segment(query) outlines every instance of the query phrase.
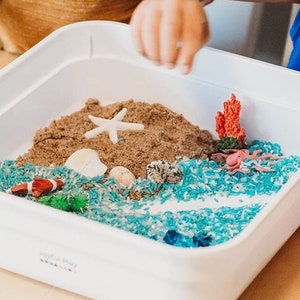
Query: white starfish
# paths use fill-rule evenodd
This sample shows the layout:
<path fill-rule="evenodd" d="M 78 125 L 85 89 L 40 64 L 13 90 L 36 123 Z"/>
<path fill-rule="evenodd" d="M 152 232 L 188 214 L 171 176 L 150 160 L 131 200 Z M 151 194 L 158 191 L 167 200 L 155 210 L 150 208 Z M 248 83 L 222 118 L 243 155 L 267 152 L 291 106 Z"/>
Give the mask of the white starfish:
<path fill-rule="evenodd" d="M 109 137 L 113 144 L 115 144 L 118 142 L 118 138 L 117 131 L 120 130 L 141 130 L 145 129 L 143 124 L 135 123 L 122 122 L 122 120 L 126 114 L 128 109 L 124 108 L 120 111 L 120 112 L 111 119 L 106 119 L 99 117 L 97 117 L 90 115 L 88 117 L 94 124 L 98 126 L 98 127 L 86 132 L 84 136 L 87 138 L 92 138 L 103 132 L 107 131 L 109 135 Z"/>

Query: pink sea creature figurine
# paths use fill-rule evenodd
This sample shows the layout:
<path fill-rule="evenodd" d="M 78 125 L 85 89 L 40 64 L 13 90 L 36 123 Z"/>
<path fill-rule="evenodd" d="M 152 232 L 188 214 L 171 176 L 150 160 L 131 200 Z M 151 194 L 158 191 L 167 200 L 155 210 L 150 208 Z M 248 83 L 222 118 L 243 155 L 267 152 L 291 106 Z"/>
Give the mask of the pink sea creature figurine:
<path fill-rule="evenodd" d="M 18 196 L 22 196 L 24 197 L 31 194 L 33 197 L 37 198 L 43 195 L 45 195 L 51 192 L 56 190 L 61 189 L 64 184 L 62 180 L 56 179 L 52 179 L 36 178 L 32 181 L 27 183 L 25 183 L 11 187 L 7 192 Z"/>
<path fill-rule="evenodd" d="M 260 166 L 258 163 L 266 159 L 281 159 L 281 157 L 276 155 L 270 154 L 266 154 L 259 156 L 257 155 L 263 151 L 261 150 L 256 150 L 250 155 L 249 150 L 245 149 L 227 149 L 228 153 L 215 153 L 211 156 L 218 156 L 225 157 L 226 161 L 225 165 L 221 167 L 222 169 L 229 170 L 228 174 L 234 174 L 237 172 L 245 173 L 249 173 L 251 168 L 252 168 L 258 171 L 265 172 L 271 172 L 275 169 Z"/>

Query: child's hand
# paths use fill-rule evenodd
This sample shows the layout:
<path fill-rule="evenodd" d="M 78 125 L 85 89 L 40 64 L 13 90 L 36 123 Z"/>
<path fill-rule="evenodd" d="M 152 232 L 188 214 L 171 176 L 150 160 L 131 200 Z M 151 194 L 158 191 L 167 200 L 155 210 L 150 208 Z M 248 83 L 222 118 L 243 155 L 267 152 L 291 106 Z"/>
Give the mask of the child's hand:
<path fill-rule="evenodd" d="M 162 64 L 170 68 L 177 66 L 181 69 L 182 73 L 186 74 L 190 72 L 191 67 L 195 53 L 208 42 L 210 35 L 209 28 L 203 6 L 198 0 L 143 0 L 137 7 L 132 15 L 131 22 L 134 42 L 139 52 L 146 57 L 152 60 L 158 65 Z"/>

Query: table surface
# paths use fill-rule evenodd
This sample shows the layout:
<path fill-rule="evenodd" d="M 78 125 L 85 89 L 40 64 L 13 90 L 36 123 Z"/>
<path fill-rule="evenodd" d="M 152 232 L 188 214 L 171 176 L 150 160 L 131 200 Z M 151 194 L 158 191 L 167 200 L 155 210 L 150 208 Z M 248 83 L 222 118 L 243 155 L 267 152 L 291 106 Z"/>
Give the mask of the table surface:
<path fill-rule="evenodd" d="M 282 300 L 300 300 L 300 227 L 298 229 L 254 280 L 239 298 L 238 300 L 259 300 L 263 299 Z M 67 300 L 84 300 L 88 298 L 65 291 L 56 287 L 45 284 L 5 270 L 0 269 L 0 299 L 11 300 L 21 299 L 24 300 L 40 300 L 44 299 Z M 0 50 L 0 68 L 3 68 L 17 57 Z"/>

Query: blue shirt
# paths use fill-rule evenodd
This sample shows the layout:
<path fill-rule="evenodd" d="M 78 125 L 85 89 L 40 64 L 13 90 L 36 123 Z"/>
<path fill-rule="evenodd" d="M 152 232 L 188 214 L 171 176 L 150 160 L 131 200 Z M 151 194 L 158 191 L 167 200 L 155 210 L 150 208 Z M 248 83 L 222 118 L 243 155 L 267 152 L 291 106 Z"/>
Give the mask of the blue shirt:
<path fill-rule="evenodd" d="M 300 10 L 299 10 L 296 16 L 293 24 L 290 30 L 290 34 L 292 41 L 293 45 L 293 49 L 291 53 L 289 61 L 287 66 L 288 68 L 300 71 Z"/>

